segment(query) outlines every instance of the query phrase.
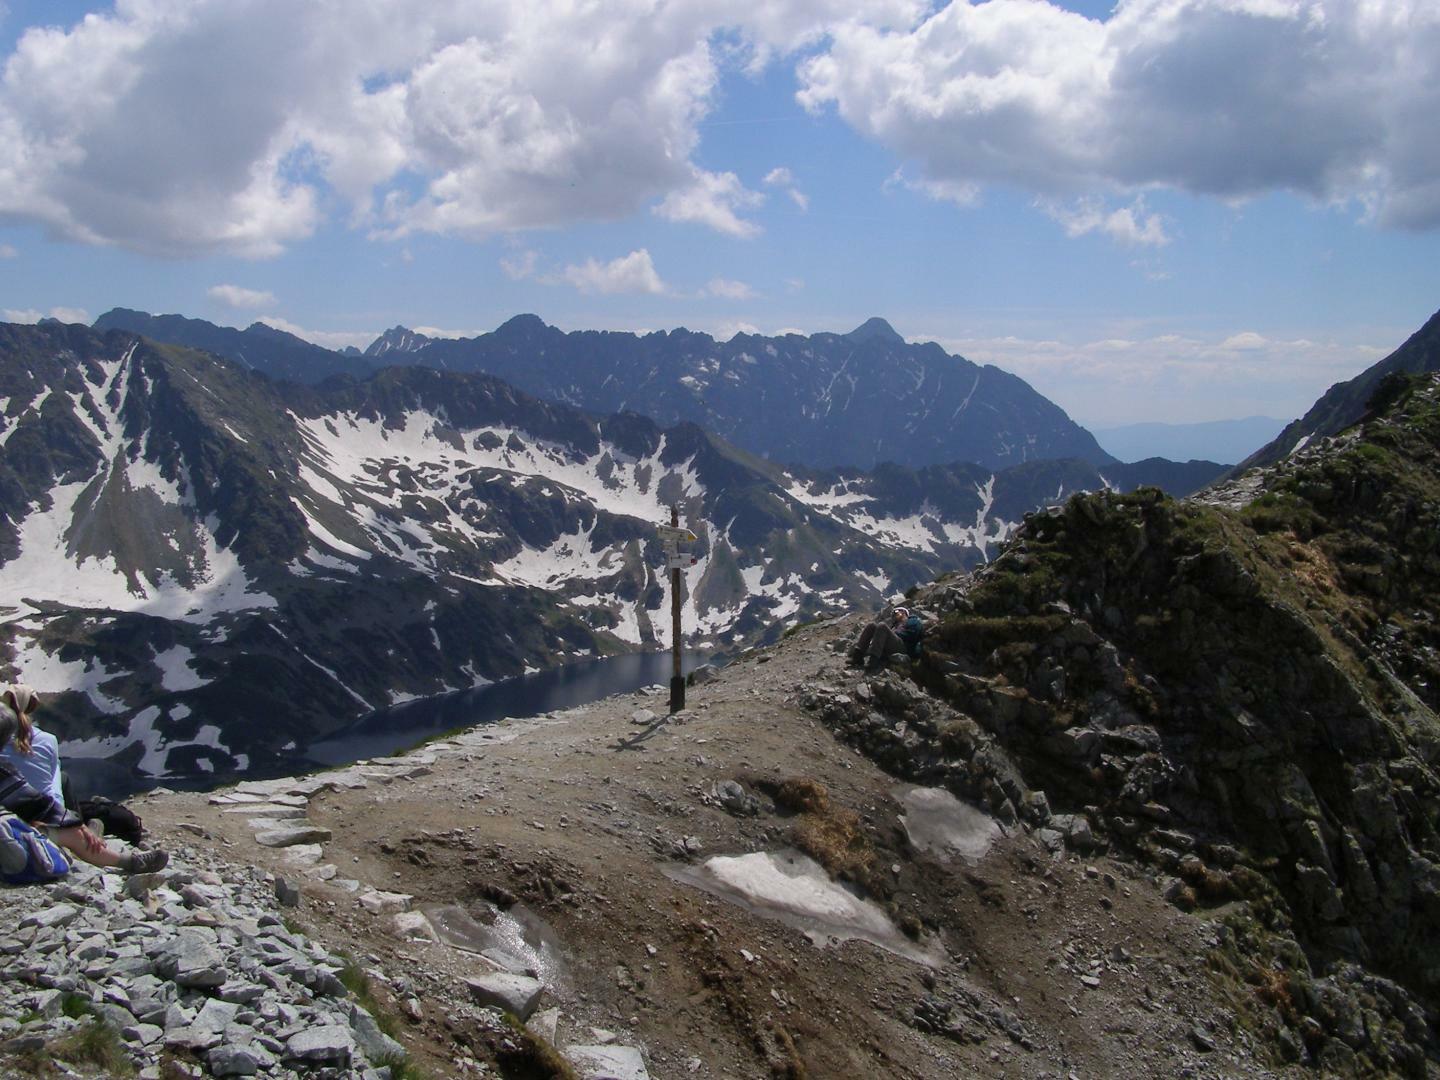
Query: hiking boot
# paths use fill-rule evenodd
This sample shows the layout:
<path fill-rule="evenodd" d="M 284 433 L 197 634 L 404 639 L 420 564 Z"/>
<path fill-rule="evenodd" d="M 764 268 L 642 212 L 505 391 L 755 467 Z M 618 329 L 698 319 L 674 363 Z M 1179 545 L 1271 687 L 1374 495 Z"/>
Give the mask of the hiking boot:
<path fill-rule="evenodd" d="M 850 668 L 860 668 L 864 666 L 865 658 L 863 654 L 857 651 L 852 651 L 847 655 L 846 666 Z"/>
<path fill-rule="evenodd" d="M 170 857 L 166 851 L 158 849 L 132 851 L 127 865 L 120 867 L 128 874 L 153 873 L 163 869 L 168 863 Z"/>

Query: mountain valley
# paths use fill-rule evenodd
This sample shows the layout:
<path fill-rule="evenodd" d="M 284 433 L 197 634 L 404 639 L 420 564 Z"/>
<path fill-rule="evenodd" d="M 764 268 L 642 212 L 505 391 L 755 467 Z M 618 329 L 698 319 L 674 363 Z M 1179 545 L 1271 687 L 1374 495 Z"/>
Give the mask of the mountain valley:
<path fill-rule="evenodd" d="M 698 536 L 683 603 L 688 646 L 715 652 L 775 638 L 792 624 L 875 603 L 946 568 L 984 562 L 1032 509 L 1082 490 L 1160 481 L 1198 487 L 1216 467 L 1035 460 L 1005 471 L 967 465 L 817 471 L 768 463 L 683 422 L 666 430 L 633 413 L 602 417 L 533 399 L 492 377 L 409 366 L 309 385 L 281 384 L 215 357 L 130 336 L 51 324 L 0 330 L 6 427 L 0 433 L 0 577 L 10 598 L 4 624 L 13 672 L 50 696 L 52 722 L 71 756 L 110 758 L 153 778 L 273 771 L 348 719 L 419 696 L 462 690 L 561 661 L 669 644 L 669 580 L 654 527 L 675 506 Z"/>

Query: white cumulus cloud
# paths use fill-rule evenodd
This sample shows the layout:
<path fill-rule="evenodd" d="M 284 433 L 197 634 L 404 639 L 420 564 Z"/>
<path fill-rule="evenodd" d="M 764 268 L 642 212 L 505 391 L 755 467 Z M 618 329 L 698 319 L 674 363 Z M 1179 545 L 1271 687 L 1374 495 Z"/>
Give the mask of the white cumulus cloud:
<path fill-rule="evenodd" d="M 742 300 L 754 298 L 756 294 L 753 288 L 745 282 L 720 278 L 710 280 L 704 291 L 709 295 L 734 300 Z"/>
<path fill-rule="evenodd" d="M 258 0 L 117 0 L 70 27 L 30 27 L 3 62 L 0 84 L 0 218 L 38 223 L 65 238 L 175 257 L 222 253 L 265 258 L 312 234 L 337 208 L 350 226 L 391 238 L 426 232 L 476 236 L 626 217 L 661 201 L 675 220 L 697 221 L 739 236 L 754 230 L 737 215 L 754 201 L 694 164 L 700 123 L 713 107 L 722 70 L 759 67 L 820 41 L 830 28 L 850 19 L 907 27 L 924 12 L 924 0 L 778 0 L 744 9 L 714 0 L 575 4 L 567 0 L 374 0 L 353 4 Z"/>
<path fill-rule="evenodd" d="M 272 305 L 277 301 L 275 295 L 271 291 L 255 290 L 231 284 L 219 284 L 209 288 L 206 293 L 213 299 L 230 307 L 238 309 L 257 309 Z"/>
<path fill-rule="evenodd" d="M 713 173 L 695 168 L 690 184 L 667 195 L 655 208 L 655 213 L 670 221 L 702 224 L 722 233 L 741 238 L 755 237 L 761 230 L 757 225 L 740 217 L 740 212 L 760 205 L 765 197 L 744 187 L 734 172 Z"/>
<path fill-rule="evenodd" d="M 809 197 L 799 188 L 796 180 L 790 169 L 786 167 L 775 167 L 763 179 L 764 185 L 776 187 L 785 193 L 802 213 L 807 211 L 809 206 Z"/>
<path fill-rule="evenodd" d="M 603 264 L 592 258 L 580 264 L 568 265 L 559 276 L 559 280 L 571 285 L 583 293 L 602 294 L 640 293 L 645 294 L 665 294 L 668 290 L 655 268 L 648 250 L 639 249 Z"/>
<path fill-rule="evenodd" d="M 1406 0 L 1121 0 L 1107 21 L 1092 20 L 1041 0 L 952 0 L 911 29 L 884 29 L 856 20 L 835 28 L 829 47 L 801 63 L 799 101 L 814 110 L 832 107 L 855 129 L 887 146 L 919 171 L 915 184 L 932 184 L 937 197 L 991 183 L 1019 187 L 1050 199 L 1166 188 L 1232 200 L 1274 191 L 1291 191 L 1321 203 L 1356 202 L 1381 225 L 1409 228 L 1440 227 L 1440 141 L 1434 137 L 1434 117 L 1440 114 L 1440 4 Z M 1144 237 L 1149 224 L 1136 219 L 1133 231 Z"/>
<path fill-rule="evenodd" d="M 1109 210 L 1101 199 L 1093 197 L 1078 199 L 1073 205 L 1063 205 L 1052 202 L 1043 203 L 1042 207 L 1046 213 L 1062 225 L 1067 235 L 1073 238 L 1099 232 L 1124 245 L 1161 247 L 1171 242 L 1159 215 L 1147 211 L 1143 197 L 1135 199 L 1130 205 Z"/>
<path fill-rule="evenodd" d="M 502 269 L 511 280 L 525 280 L 535 275 L 538 258 L 537 253 L 532 250 L 527 250 L 510 257 L 503 258 L 499 261 Z"/>

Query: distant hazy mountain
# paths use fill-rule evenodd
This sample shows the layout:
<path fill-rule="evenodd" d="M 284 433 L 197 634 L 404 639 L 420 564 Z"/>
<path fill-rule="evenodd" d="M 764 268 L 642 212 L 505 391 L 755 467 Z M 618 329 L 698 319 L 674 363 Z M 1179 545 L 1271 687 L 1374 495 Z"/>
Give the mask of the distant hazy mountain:
<path fill-rule="evenodd" d="M 122 330 L 145 336 L 154 341 L 200 349 L 240 363 L 273 379 L 316 383 L 334 374 L 368 374 L 378 367 L 352 350 L 342 353 L 326 349 L 260 322 L 253 323 L 243 331 L 177 315 L 155 315 L 118 307 L 100 316 L 93 325 L 96 331 Z"/>
<path fill-rule="evenodd" d="M 665 424 L 690 421 L 767 458 L 819 467 L 870 466 L 889 460 L 912 467 L 969 460 L 993 469 L 1037 459 L 1078 458 L 1100 466 L 1114 461 L 1084 429 L 1017 376 L 950 355 L 937 344 L 909 345 L 883 319 L 871 319 L 852 332 L 772 337 L 740 334 L 725 343 L 684 329 L 646 334 L 585 331 L 565 333 L 529 314 L 512 318 L 494 332 L 469 339 L 433 340 L 405 355 L 414 362 L 456 371 L 486 371 L 538 396 L 601 412 L 636 411 Z M 396 327 L 385 335 L 395 349 L 408 332 Z"/>
<path fill-rule="evenodd" d="M 1286 420 L 1262 416 L 1253 416 L 1243 419 L 1187 424 L 1141 423 L 1109 428 L 1096 428 L 1091 430 L 1101 447 L 1123 461 L 1136 461 L 1153 456 L 1175 461 L 1202 460 L 1233 464 L 1251 454 L 1276 436 L 1286 425 Z"/>
<path fill-rule="evenodd" d="M 1440 312 L 1437 312 L 1414 334 L 1390 355 L 1351 380 L 1333 385 L 1302 418 L 1291 423 L 1271 442 L 1240 463 L 1236 471 L 1256 466 L 1273 464 L 1314 439 L 1336 434 L 1362 418 L 1368 402 L 1381 380 L 1392 372 L 1419 373 L 1440 370 Z"/>
<path fill-rule="evenodd" d="M 685 329 L 642 335 L 596 331 L 562 332 L 530 314 L 515 317 L 491 333 L 468 339 L 433 339 L 400 326 L 389 329 L 366 350 L 364 360 L 325 350 L 258 323 L 243 332 L 177 316 L 153 316 L 118 308 L 96 320 L 96 329 L 127 329 L 158 341 L 205 349 L 277 378 L 315 383 L 337 373 L 362 375 L 382 364 L 416 364 L 450 371 L 491 373 L 533 395 L 600 413 L 635 411 L 666 425 L 690 421 L 767 458 L 817 467 L 871 466 L 888 460 L 913 467 L 969 460 L 994 469 L 1038 459 L 1078 458 L 1100 466 L 1114 461 L 1086 431 L 1017 376 L 946 353 L 938 344 L 909 345 L 882 319 L 872 318 L 849 334 L 786 335 L 772 338 L 740 334 L 726 343 Z"/>
<path fill-rule="evenodd" d="M 384 363 L 399 363 L 408 361 L 400 359 L 399 354 L 415 352 L 432 343 L 435 339 L 400 326 L 396 326 L 386 331 L 364 350 L 364 355 L 373 359 L 385 358 Z"/>

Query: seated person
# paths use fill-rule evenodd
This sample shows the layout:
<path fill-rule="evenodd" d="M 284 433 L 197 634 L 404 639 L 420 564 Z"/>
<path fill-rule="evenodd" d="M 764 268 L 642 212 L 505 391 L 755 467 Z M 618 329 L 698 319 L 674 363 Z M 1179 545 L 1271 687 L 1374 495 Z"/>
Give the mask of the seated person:
<path fill-rule="evenodd" d="M 892 613 L 889 621 L 877 620 L 867 625 L 861 632 L 849 655 L 851 666 L 858 666 L 863 663 L 882 664 L 893 654 L 901 653 L 913 659 L 918 659 L 923 635 L 923 625 L 920 617 L 904 607 L 897 607 Z"/>
<path fill-rule="evenodd" d="M 0 689 L 0 702 L 10 707 L 20 721 L 19 727 L 10 743 L 0 750 L 0 754 L 30 786 L 49 795 L 58 802 L 66 803 L 62 788 L 58 741 L 54 735 L 42 730 L 32 717 L 40 700 L 32 687 L 20 684 L 13 684 Z"/>
<path fill-rule="evenodd" d="M 42 774 L 36 771 L 32 753 L 34 726 L 30 717 L 38 703 L 38 698 L 29 687 L 11 686 L 0 692 L 0 805 L 27 823 L 46 830 L 51 840 L 83 861 L 102 867 L 115 867 L 127 873 L 155 872 L 168 864 L 168 853 L 158 850 L 120 852 L 110 848 L 51 792 L 60 790 L 58 752 L 54 759 L 53 770 Z M 12 741 L 30 773 L 42 782 L 34 785 L 12 764 L 12 757 L 4 753 Z"/>

